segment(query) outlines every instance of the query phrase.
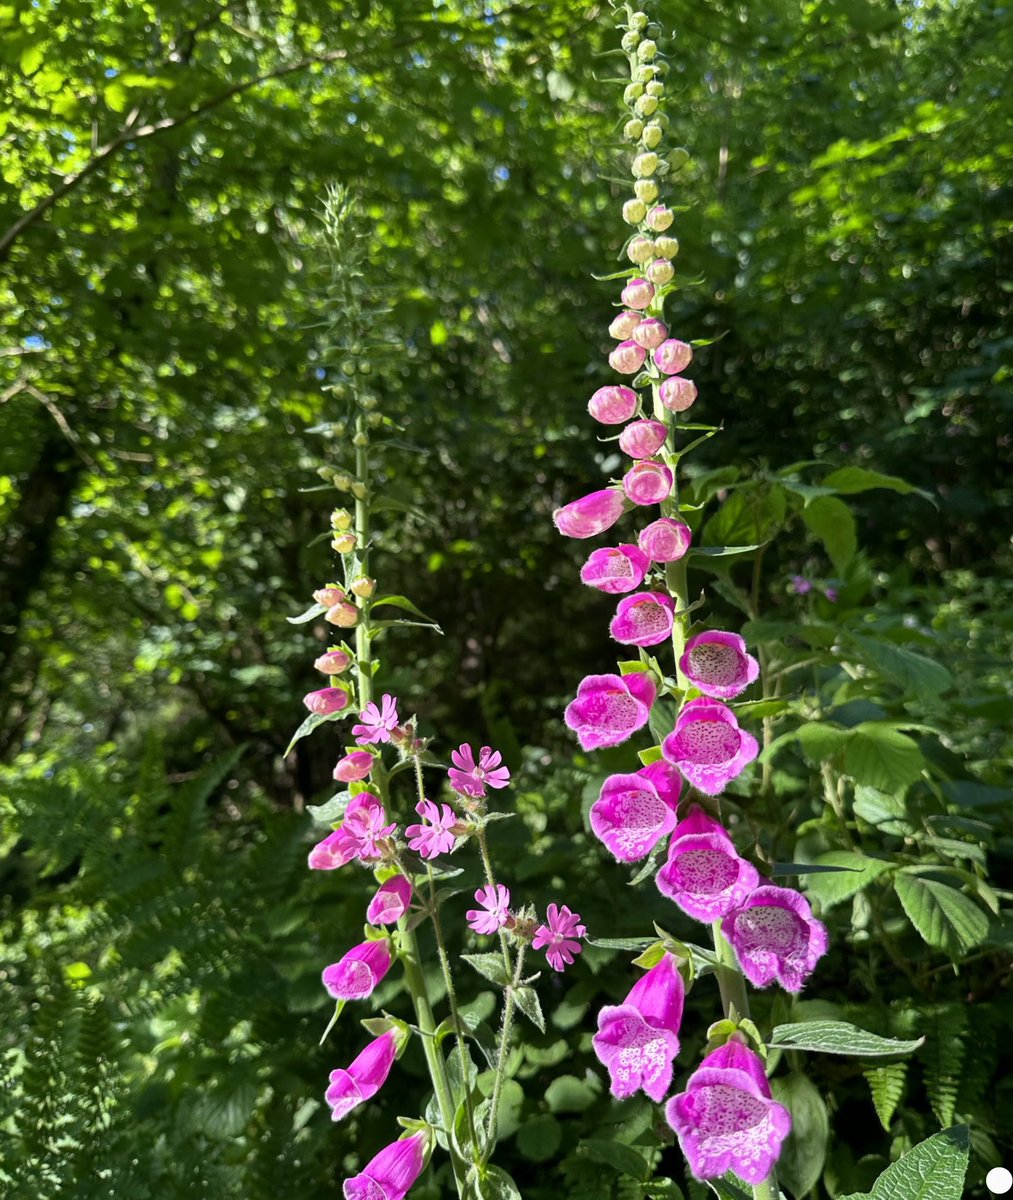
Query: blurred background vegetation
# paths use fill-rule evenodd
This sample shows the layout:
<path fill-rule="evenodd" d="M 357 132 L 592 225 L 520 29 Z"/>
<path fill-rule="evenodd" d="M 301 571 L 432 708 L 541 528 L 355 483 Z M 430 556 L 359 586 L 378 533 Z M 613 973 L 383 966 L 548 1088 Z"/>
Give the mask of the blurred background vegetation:
<path fill-rule="evenodd" d="M 391 634 L 381 681 L 443 746 L 490 742 L 508 755 L 524 820 L 502 835 L 534 900 L 560 893 L 606 936 L 635 932 L 644 905 L 586 838 L 582 815 L 604 769 L 575 753 L 560 716 L 581 675 L 612 663 L 601 600 L 575 584 L 585 548 L 560 541 L 550 509 L 599 484 L 619 461 L 592 431 L 585 400 L 609 375 L 602 352 L 613 288 L 590 277 L 609 273 L 620 246 L 619 88 L 606 83 L 614 39 L 608 7 L 553 0 L 536 3 L 306 0 L 39 0 L 0 6 L 0 311 L 0 922 L 6 947 L 0 975 L 0 1179 L 9 1197 L 331 1197 L 343 1172 L 389 1138 L 394 1115 L 424 1091 L 421 1057 L 403 1061 L 409 1083 L 333 1130 L 320 1101 L 328 1070 L 347 1061 L 360 1036 L 351 1021 L 318 1049 L 328 1007 L 318 973 L 360 925 L 366 879 L 310 877 L 303 863 L 314 836 L 303 806 L 326 795 L 336 744 L 320 733 L 283 757 L 313 675 L 313 635 L 284 622 L 333 571 L 321 530 L 332 497 L 300 494 L 343 447 L 309 431 L 334 418 L 318 213 L 329 183 L 352 186 L 373 231 L 374 282 L 404 349 L 376 366 L 385 411 L 405 426 L 404 445 L 384 455 L 385 487 L 422 513 L 386 519 L 375 566 L 384 590 L 406 593 L 446 631 Z M 775 541 L 762 559 L 751 616 L 773 622 L 848 619 L 947 668 L 943 676 L 869 684 L 860 702 L 943 732 L 928 755 L 956 790 L 939 800 L 964 873 L 1000 877 L 1013 855 L 1006 775 L 1011 749 L 1010 346 L 1013 19 L 988 0 L 663 0 L 654 8 L 671 41 L 668 114 L 693 160 L 677 177 L 683 290 L 675 300 L 676 335 L 720 338 L 698 355 L 699 417 L 727 425 L 693 460 L 713 496 L 748 476 Z M 990 935 L 926 949 L 908 925 L 896 931 L 890 964 L 858 903 L 834 910 L 835 957 L 809 989 L 905 1026 L 913 996 L 936 1033 L 920 1063 L 867 1084 L 858 1067 L 821 1064 L 815 1081 L 837 1114 L 817 1198 L 864 1188 L 893 1153 L 955 1118 L 972 1120 L 972 1196 L 1013 1125 L 1013 1090 L 999 1035 L 1009 1024 L 1009 926 L 997 911 Z M 555 1021 L 516 1068 L 528 1094 L 506 1154 L 525 1195 L 647 1195 L 612 1151 L 575 1153 L 576 1137 L 621 1121 L 631 1144 L 655 1119 L 648 1105 L 613 1109 L 585 1071 L 595 1007 L 622 993 L 600 950 L 559 981 Z M 879 489 L 849 496 L 857 548 L 844 554 L 782 501 L 775 478 L 794 464 L 799 480 L 854 465 L 902 477 L 933 498 Z M 915 804 L 863 827 L 889 855 L 940 833 Z M 796 748 L 781 770 L 801 819 L 819 819 L 821 774 Z M 715 618 L 741 623 L 731 574 L 710 594 Z M 796 573 L 840 590 L 840 607 L 790 592 Z M 708 991 L 694 1017 L 701 1037 L 716 1007 Z M 682 1183 L 677 1152 L 663 1150 L 660 1167 Z M 812 696 L 841 677 L 829 659 Z M 956 977 L 946 960 L 975 959 Z"/>

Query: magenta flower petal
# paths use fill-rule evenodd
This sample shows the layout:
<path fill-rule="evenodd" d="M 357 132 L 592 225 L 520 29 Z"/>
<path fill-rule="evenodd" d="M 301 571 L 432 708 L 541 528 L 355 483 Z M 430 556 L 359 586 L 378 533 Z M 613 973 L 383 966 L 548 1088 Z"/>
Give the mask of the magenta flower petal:
<path fill-rule="evenodd" d="M 349 703 L 348 693 L 342 688 L 331 687 L 317 690 L 306 694 L 303 699 L 304 706 L 312 713 L 320 715 L 329 715 L 343 710 Z"/>
<path fill-rule="evenodd" d="M 467 910 L 466 917 L 469 925 L 477 934 L 492 935 L 510 922 L 511 916 L 509 912 L 510 892 L 504 885 L 499 884 L 494 886 L 490 885 L 476 890 L 475 900 L 483 907 L 479 910 Z"/>
<path fill-rule="evenodd" d="M 649 306 L 655 295 L 655 288 L 648 280 L 641 278 L 633 278 L 622 290 L 621 296 L 623 304 L 632 309 L 643 310 Z"/>
<path fill-rule="evenodd" d="M 672 375 L 681 372 L 692 361 L 693 351 L 690 345 L 677 339 L 667 339 L 653 350 L 653 361 L 656 367 L 666 375 Z"/>
<path fill-rule="evenodd" d="M 629 420 L 637 410 L 640 402 L 638 395 L 633 389 L 623 385 L 611 385 L 597 390 L 592 396 L 588 404 L 588 410 L 591 416 L 602 424 L 620 424 Z"/>
<path fill-rule="evenodd" d="M 383 694 L 381 708 L 374 703 L 370 702 L 360 714 L 360 724 L 353 726 L 352 733 L 359 745 L 390 742 L 391 733 L 397 726 L 399 721 L 395 699 L 389 694 Z"/>
<path fill-rule="evenodd" d="M 574 956 L 580 953 L 582 948 L 576 939 L 586 937 L 586 929 L 580 922 L 580 915 L 572 912 L 566 905 L 558 906 L 554 903 L 547 906 L 546 923 L 537 927 L 531 946 L 536 949 L 546 947 L 546 957 L 551 968 L 559 972 L 574 961 Z"/>
<path fill-rule="evenodd" d="M 671 469 L 662 463 L 652 459 L 643 459 L 635 464 L 623 477 L 622 486 L 625 495 L 636 505 L 647 505 L 661 503 L 671 494 L 674 478 Z"/>
<path fill-rule="evenodd" d="M 582 569 L 580 575 L 582 582 L 605 593 L 618 594 L 631 592 L 641 584 L 650 567 L 650 559 L 637 547 L 627 543 L 616 547 L 601 548 L 592 552 Z"/>
<path fill-rule="evenodd" d="M 566 536 L 582 539 L 594 536 L 607 530 L 619 520 L 625 508 L 624 494 L 615 489 L 603 489 L 589 494 L 554 511 L 553 520 L 559 532 Z"/>
<path fill-rule="evenodd" d="M 498 789 L 508 786 L 510 775 L 508 768 L 501 766 L 503 755 L 487 746 L 482 747 L 477 764 L 470 744 L 463 744 L 450 754 L 454 765 L 448 772 L 450 782 L 453 789 L 463 795 L 474 798 L 485 797 L 487 787 Z"/>
<path fill-rule="evenodd" d="M 635 862 L 647 856 L 661 838 L 673 830 L 676 824 L 676 809 L 663 799 L 650 779 L 639 773 L 614 775 L 605 780 L 598 798 L 590 809 L 589 819 L 592 830 L 618 861 Z"/>
<path fill-rule="evenodd" d="M 619 445 L 623 452 L 636 459 L 647 459 L 657 453 L 665 443 L 668 431 L 664 423 L 653 419 L 643 419 L 632 423 L 623 430 L 619 438 Z"/>
<path fill-rule="evenodd" d="M 687 679 L 707 696 L 726 700 L 737 696 L 759 676 L 758 662 L 747 653 L 744 640 L 737 634 L 720 631 L 708 631 L 696 635 L 688 640 L 679 664 Z"/>
<path fill-rule="evenodd" d="M 677 561 L 684 557 L 690 546 L 692 537 L 691 531 L 686 523 L 670 518 L 660 518 L 643 529 L 638 537 L 638 544 L 642 551 L 654 562 L 668 562 Z"/>
<path fill-rule="evenodd" d="M 322 977 L 325 988 L 332 997 L 343 1000 L 362 999 L 369 995 L 381 981 L 389 969 L 392 961 L 388 942 L 384 939 L 376 941 L 367 941 L 349 951 L 341 960 L 325 968 Z"/>
<path fill-rule="evenodd" d="M 726 705 L 701 697 L 687 703 L 680 712 L 673 732 L 662 742 L 662 755 L 677 767 L 688 782 L 706 795 L 717 795 L 757 757 L 760 749 L 754 737 L 739 728 L 735 715 Z"/>
<path fill-rule="evenodd" d="M 385 881 L 374 895 L 367 909 L 366 916 L 367 922 L 373 925 L 394 925 L 408 910 L 413 892 L 412 885 L 409 879 L 403 875 L 397 875 Z"/>
<path fill-rule="evenodd" d="M 674 837 L 669 843 L 667 861 L 655 877 L 658 889 L 690 916 L 699 921 L 710 923 L 723 917 L 742 902 L 759 884 L 758 872 L 750 863 L 738 856 L 726 835 L 704 834 Z"/>
<path fill-rule="evenodd" d="M 311 869 L 324 870 L 337 869 L 357 857 L 357 847 L 345 837 L 340 829 L 331 834 L 313 847 L 308 856 L 308 865 Z"/>
<path fill-rule="evenodd" d="M 639 320 L 630 335 L 634 341 L 648 350 L 652 350 L 659 346 L 668 337 L 668 328 L 662 321 L 656 318 L 644 318 Z M 634 314 L 639 318 L 641 314 Z"/>
<path fill-rule="evenodd" d="M 646 672 L 634 672 L 627 676 L 607 675 L 587 676 L 579 685 L 576 698 L 567 706 L 564 717 L 566 725 L 577 734 L 581 747 L 585 750 L 618 745 L 646 724 L 656 695 L 656 687 Z"/>
<path fill-rule="evenodd" d="M 828 950 L 826 927 L 812 916 L 810 905 L 804 896 L 792 889 L 773 886 L 760 886 L 724 918 L 722 932 L 734 949 L 744 974 L 754 986 L 765 987 L 777 980 L 789 992 L 799 992 L 818 961 Z"/>
<path fill-rule="evenodd" d="M 331 1120 L 339 1121 L 358 1105 L 369 1099 L 378 1092 L 386 1080 L 396 1056 L 397 1046 L 396 1030 L 391 1029 L 368 1044 L 346 1070 L 338 1069 L 330 1073 L 330 1085 L 325 1094 L 325 1100 L 331 1108 Z"/>
<path fill-rule="evenodd" d="M 654 786 L 662 800 L 674 811 L 678 806 L 682 785 L 682 778 L 676 768 L 662 758 L 639 770 L 637 774 L 650 781 Z"/>
<path fill-rule="evenodd" d="M 617 606 L 616 614 L 609 627 L 613 639 L 624 645 L 648 646 L 659 644 L 672 635 L 675 606 L 671 597 L 662 592 L 644 592 L 623 598 Z"/>
<path fill-rule="evenodd" d="M 714 835 L 725 841 L 728 846 L 734 849 L 732 841 L 728 833 L 720 823 L 708 814 L 698 805 L 692 805 L 673 831 L 673 840 L 694 835 Z"/>
<path fill-rule="evenodd" d="M 643 365 L 646 355 L 645 349 L 632 340 L 627 340 L 622 342 L 611 351 L 608 357 L 609 365 L 620 374 L 635 374 Z"/>
<path fill-rule="evenodd" d="M 367 751 L 353 751 L 339 760 L 334 769 L 333 778 L 339 782 L 347 782 L 360 781 L 370 775 L 374 762 L 374 755 Z"/>
<path fill-rule="evenodd" d="M 650 1023 L 677 1033 L 681 1024 L 685 994 L 685 986 L 674 957 L 666 952 L 656 965 L 648 970 L 635 984 L 625 999 L 624 1004 L 634 1006 Z"/>
<path fill-rule="evenodd" d="M 415 811 L 424 818 L 424 823 L 408 826 L 405 831 L 409 847 L 417 852 L 422 858 L 430 859 L 446 853 L 451 853 L 457 847 L 458 841 L 453 829 L 458 819 L 456 813 L 446 804 L 439 805 L 427 800 L 422 800 L 416 806 Z"/>
<path fill-rule="evenodd" d="M 424 1168 L 427 1138 L 423 1131 L 389 1144 L 366 1165 L 359 1174 L 344 1181 L 343 1188 L 344 1200 L 403 1200 L 409 1190 L 414 1184 Z"/>

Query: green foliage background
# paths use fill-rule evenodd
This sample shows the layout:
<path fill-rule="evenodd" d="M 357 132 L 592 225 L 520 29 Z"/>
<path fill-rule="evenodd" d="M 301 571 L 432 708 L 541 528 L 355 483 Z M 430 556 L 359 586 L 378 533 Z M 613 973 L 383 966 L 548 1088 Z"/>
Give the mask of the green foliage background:
<path fill-rule="evenodd" d="M 322 259 L 314 244 L 323 189 L 334 180 L 355 188 L 374 231 L 375 282 L 405 347 L 380 365 L 384 406 L 407 430 L 385 461 L 386 487 L 422 512 L 386 522 L 376 568 L 385 590 L 408 593 L 447 633 L 390 636 L 382 680 L 445 749 L 461 740 L 501 746 L 516 774 L 519 819 L 495 831 L 533 901 L 565 895 L 603 937 L 645 933 L 644 912 L 690 938 L 661 899 L 633 889 L 587 836 L 582 814 L 624 755 L 577 756 L 559 716 L 581 675 L 611 662 L 601 598 L 575 586 L 583 551 L 554 535 L 550 509 L 600 483 L 619 461 L 591 430 L 585 398 L 609 377 L 602 353 L 611 286 L 594 282 L 621 248 L 617 87 L 605 84 L 613 38 L 607 10 L 556 0 L 525 4 L 41 0 L 0 6 L 0 310 L 0 919 L 6 948 L 0 982 L 0 1179 L 10 1197 L 323 1197 L 425 1099 L 421 1055 L 398 1064 L 406 1082 L 333 1129 L 321 1108 L 327 1072 L 353 1055 L 360 1034 L 350 1020 L 318 1049 L 328 1007 L 318 974 L 359 927 L 368 880 L 310 877 L 303 863 L 314 834 L 302 808 L 326 795 L 335 746 L 321 733 L 282 757 L 313 677 L 311 636 L 284 623 L 332 568 L 317 534 L 331 497 L 299 493 L 343 447 L 308 431 L 333 418 Z M 831 1107 L 830 1146 L 812 1196 L 865 1191 L 889 1159 L 955 1119 L 971 1124 L 970 1196 L 1011 1145 L 1009 934 L 1011 654 L 1009 508 L 1010 103 L 1005 78 L 1013 47 L 1009 8 L 983 0 L 711 0 L 704 6 L 666 0 L 655 13 L 672 30 L 669 114 L 693 161 L 679 176 L 681 273 L 676 332 L 720 339 L 698 355 L 699 415 L 727 426 L 693 458 L 695 496 L 712 507 L 702 540 L 727 545 L 778 536 L 758 562 L 700 577 L 716 620 L 749 621 L 794 702 L 769 716 L 779 747 L 740 820 L 773 862 L 859 853 L 889 864 L 853 893 L 810 875 L 805 885 L 830 925 L 833 949 L 793 1016 L 839 1016 L 884 1034 L 928 1036 L 914 1060 L 877 1066 L 787 1052 L 782 1077 L 803 1097 L 808 1076 Z M 686 1188 L 677 1151 L 658 1142 L 651 1106 L 610 1102 L 589 1048 L 594 1012 L 629 986 L 624 955 L 591 947 L 571 973 L 539 984 L 550 1021 L 514 1065 L 526 1097 L 500 1154 L 526 1196 L 664 1195 L 650 1171 Z M 692 995 L 681 1065 L 693 1061 L 718 1006 L 706 979 Z M 919 492 L 857 480 L 811 492 L 849 466 L 901 477 Z M 794 572 L 838 589 L 838 603 L 789 593 Z M 785 1020 L 785 999 L 763 994 L 757 1020 Z M 380 1004 L 404 1005 L 391 981 Z"/>

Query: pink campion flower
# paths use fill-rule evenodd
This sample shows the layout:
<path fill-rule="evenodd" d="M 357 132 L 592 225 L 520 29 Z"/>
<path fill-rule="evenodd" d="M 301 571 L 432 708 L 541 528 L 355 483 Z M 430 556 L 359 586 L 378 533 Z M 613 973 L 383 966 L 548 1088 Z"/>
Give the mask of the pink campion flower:
<path fill-rule="evenodd" d="M 536 949 L 548 947 L 545 952 L 547 960 L 551 968 L 560 972 L 574 961 L 574 956 L 580 953 L 582 948 L 576 939 L 586 937 L 586 928 L 580 921 L 580 915 L 572 912 L 566 905 L 549 904 L 546 911 L 546 923 L 541 925 L 536 929 L 532 947 Z"/>
<path fill-rule="evenodd" d="M 703 833 L 674 836 L 669 843 L 666 862 L 656 876 L 656 883 L 661 892 L 694 919 L 707 923 L 720 919 L 737 906 L 758 886 L 760 876 L 752 864 L 741 858 L 726 833 L 722 829 L 719 833 Z"/>
<path fill-rule="evenodd" d="M 676 519 L 663 517 L 649 524 L 638 536 L 638 544 L 642 551 L 654 562 L 674 562 L 684 557 L 690 547 L 692 536 L 689 526 Z"/>
<path fill-rule="evenodd" d="M 676 827 L 676 807 L 667 788 L 664 795 L 652 779 L 641 772 L 613 775 L 604 781 L 598 797 L 589 811 L 589 822 L 595 835 L 618 861 L 632 863 L 645 858 L 660 840 Z M 675 801 L 679 798 L 676 790 Z"/>
<path fill-rule="evenodd" d="M 440 805 L 428 800 L 422 800 L 415 806 L 415 810 L 423 819 L 423 823 L 408 826 L 405 831 L 409 847 L 426 859 L 431 859 L 445 853 L 451 853 L 457 846 L 458 840 L 453 830 L 458 821 L 458 817 L 447 803 Z"/>
<path fill-rule="evenodd" d="M 345 600 L 346 596 L 344 589 L 335 585 L 328 585 L 314 591 L 312 595 L 315 602 L 326 608 L 329 608 Z"/>
<path fill-rule="evenodd" d="M 687 641 L 685 650 L 679 661 L 679 666 L 689 682 L 711 698 L 729 699 L 737 696 L 758 678 L 759 666 L 755 658 L 747 653 L 745 641 L 738 634 L 721 631 L 707 631 L 694 636 Z"/>
<path fill-rule="evenodd" d="M 509 912 L 510 892 L 504 885 L 499 884 L 479 888 L 475 893 L 475 900 L 482 908 L 466 911 L 467 924 L 478 934 L 491 935 L 511 923 L 512 918 Z"/>
<path fill-rule="evenodd" d="M 623 304 L 632 309 L 643 310 L 649 306 L 655 295 L 655 288 L 648 280 L 641 278 L 633 278 L 622 290 L 621 297 Z"/>
<path fill-rule="evenodd" d="M 333 772 L 333 779 L 339 782 L 347 782 L 360 781 L 370 774 L 374 763 L 374 755 L 367 751 L 354 751 L 345 755 L 336 765 Z"/>
<path fill-rule="evenodd" d="M 813 917 L 808 900 L 793 889 L 767 885 L 758 887 L 735 909 L 727 914 L 722 924 L 722 932 L 733 948 L 746 978 L 757 987 L 766 987 L 776 979 L 787 991 L 798 992 L 829 946 L 826 927 Z"/>
<path fill-rule="evenodd" d="M 555 510 L 552 515 L 553 521 L 560 533 L 566 536 L 582 539 L 594 536 L 607 530 L 619 520 L 625 510 L 625 500 L 621 491 L 610 488 L 596 491 Z"/>
<path fill-rule="evenodd" d="M 327 675 L 335 675 L 343 673 L 351 663 L 351 656 L 339 649 L 329 651 L 317 658 L 314 662 L 315 669 Z"/>
<path fill-rule="evenodd" d="M 343 1181 L 343 1200 L 403 1200 L 425 1167 L 428 1138 L 425 1132 L 421 1131 L 408 1137 L 398 1140 L 381 1150 L 363 1169 L 359 1174 Z"/>
<path fill-rule="evenodd" d="M 344 689 L 332 687 L 310 692 L 304 696 L 303 701 L 306 708 L 312 713 L 320 715 L 329 715 L 343 710 L 349 703 L 348 693 Z"/>
<path fill-rule="evenodd" d="M 377 796 L 367 791 L 353 797 L 346 808 L 340 827 L 314 846 L 309 855 L 308 864 L 311 869 L 333 870 L 357 858 L 363 861 L 371 861 L 383 856 L 380 841 L 391 836 L 397 828 L 395 823 L 387 824 L 385 812 Z"/>
<path fill-rule="evenodd" d="M 624 645 L 648 646 L 659 644 L 672 635 L 675 606 L 671 596 L 661 592 L 642 592 L 623 598 L 618 604 L 615 616 L 610 624 L 610 633 L 614 640 Z"/>
<path fill-rule="evenodd" d="M 610 1074 L 610 1090 L 617 1099 L 626 1099 L 641 1089 L 653 1100 L 660 1102 L 671 1085 L 674 1060 L 680 1049 L 678 1034 L 682 1019 L 685 987 L 673 956 L 665 952 L 662 959 L 637 982 L 620 1005 L 603 1007 L 598 1016 L 598 1031 L 592 1039 L 593 1050 Z"/>
<path fill-rule="evenodd" d="M 509 785 L 510 772 L 502 763 L 502 754 L 486 746 L 481 747 L 477 765 L 472 748 L 469 744 L 463 744 L 450 754 L 454 765 L 448 771 L 451 787 L 460 794 L 474 798 L 485 797 L 487 786 L 498 790 Z"/>
<path fill-rule="evenodd" d="M 381 940 L 363 942 L 348 952 L 336 963 L 330 965 L 321 973 L 325 988 L 332 997 L 343 1000 L 362 999 L 369 995 L 382 980 L 389 969 L 392 961 L 389 944 L 385 938 Z"/>
<path fill-rule="evenodd" d="M 649 458 L 660 450 L 665 443 L 668 431 L 664 423 L 651 419 L 643 419 L 632 423 L 623 430 L 619 438 L 620 449 L 631 457 L 637 459 Z"/>
<path fill-rule="evenodd" d="M 602 424 L 620 424 L 630 419 L 637 410 L 640 402 L 638 394 L 632 389 L 623 385 L 612 385 L 600 388 L 594 392 L 588 403 L 588 410 L 591 416 Z"/>
<path fill-rule="evenodd" d="M 635 672 L 625 676 L 611 674 L 586 676 L 579 684 L 576 697 L 566 708 L 564 718 L 567 727 L 574 731 L 582 748 L 586 751 L 620 744 L 647 723 L 656 695 L 656 685 L 646 672 Z"/>
<path fill-rule="evenodd" d="M 652 350 L 665 341 L 668 335 L 668 328 L 662 321 L 656 318 L 648 318 L 640 319 L 638 313 L 638 322 L 630 335 L 635 342 L 647 350 Z"/>
<path fill-rule="evenodd" d="M 714 1178 L 730 1170 L 752 1186 L 767 1180 L 780 1154 L 782 1143 L 791 1131 L 791 1116 L 786 1108 L 773 1100 L 761 1058 L 739 1042 L 733 1040 L 706 1056 L 688 1081 L 685 1091 L 671 1098 L 665 1108 L 666 1119 L 676 1134 L 694 1177 L 702 1180 Z"/>
<path fill-rule="evenodd" d="M 677 339 L 667 339 L 653 351 L 653 362 L 660 371 L 667 375 L 674 375 L 685 369 L 692 360 L 693 356 L 692 348 L 689 344 Z"/>
<path fill-rule="evenodd" d="M 698 397 L 698 389 L 693 382 L 680 376 L 674 375 L 666 379 L 660 384 L 658 394 L 663 406 L 670 411 L 678 413 L 688 410 Z"/>
<path fill-rule="evenodd" d="M 366 914 L 366 921 L 373 925 L 393 925 L 408 911 L 413 892 L 412 884 L 405 875 L 397 875 L 385 881 L 378 889 L 369 903 Z"/>
<path fill-rule="evenodd" d="M 643 347 L 631 340 L 622 342 L 610 352 L 608 357 L 609 365 L 616 371 L 622 374 L 635 374 L 643 365 L 646 353 Z"/>
<path fill-rule="evenodd" d="M 622 544 L 617 547 L 600 548 L 592 553 L 581 569 L 580 576 L 583 583 L 609 594 L 620 594 L 630 592 L 641 584 L 650 567 L 650 560 L 639 548 L 630 544 Z"/>
<path fill-rule="evenodd" d="M 690 784 L 706 795 L 717 795 L 757 757 L 759 748 L 755 738 L 739 727 L 734 712 L 722 703 L 700 696 L 684 705 L 677 718 L 674 730 L 662 743 L 662 756 L 675 765 Z"/>
<path fill-rule="evenodd" d="M 663 502 L 671 494 L 673 483 L 673 474 L 670 468 L 655 460 L 645 459 L 636 463 L 623 477 L 622 486 L 625 494 L 634 504 L 647 505 Z"/>
<path fill-rule="evenodd" d="M 331 1119 L 336 1122 L 341 1120 L 356 1107 L 373 1097 L 385 1083 L 397 1054 L 397 1034 L 394 1028 L 371 1041 L 346 1069 L 336 1069 L 329 1074 L 330 1085 L 325 1094 L 325 1099 L 331 1110 Z"/>
<path fill-rule="evenodd" d="M 391 733 L 397 726 L 399 721 L 395 698 L 386 692 L 382 697 L 382 709 L 371 701 L 360 713 L 360 724 L 353 726 L 352 732 L 358 745 L 388 743 Z"/>
<path fill-rule="evenodd" d="M 798 595 L 805 595 L 812 591 L 813 587 L 813 583 L 801 575 L 793 575 L 791 578 L 791 586 L 794 593 Z"/>
<path fill-rule="evenodd" d="M 609 326 L 609 334 L 614 338 L 620 341 L 631 338 L 634 330 L 642 322 L 642 313 L 632 310 L 625 310 L 616 315 Z"/>

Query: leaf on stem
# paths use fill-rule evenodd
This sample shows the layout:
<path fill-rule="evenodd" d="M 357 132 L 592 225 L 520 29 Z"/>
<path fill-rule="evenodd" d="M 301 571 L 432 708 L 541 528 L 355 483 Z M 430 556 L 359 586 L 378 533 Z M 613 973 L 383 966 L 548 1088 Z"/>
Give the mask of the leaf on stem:
<path fill-rule="evenodd" d="M 290 617 L 286 618 L 287 622 L 296 625 L 306 623 L 327 611 L 324 605 L 315 602 L 311 607 L 296 617 Z"/>
<path fill-rule="evenodd" d="M 533 988 L 528 986 L 513 988 L 513 994 L 516 1005 L 525 1016 L 543 1033 L 545 1032 L 545 1020 L 537 994 Z"/>
<path fill-rule="evenodd" d="M 772 1032 L 769 1045 L 785 1049 L 864 1057 L 881 1057 L 910 1053 L 923 1044 L 924 1038 L 909 1040 L 882 1037 L 861 1029 L 846 1022 L 817 1020 L 779 1025 Z"/>
<path fill-rule="evenodd" d="M 838 1200 L 962 1200 L 969 1153 L 969 1129 L 965 1126 L 955 1126 L 931 1137 L 910 1150 L 883 1172 L 868 1193 L 855 1193 L 839 1197 Z"/>
<path fill-rule="evenodd" d="M 501 953 L 486 953 L 463 954 L 459 957 L 484 977 L 500 986 L 505 987 L 511 982 Z"/>

